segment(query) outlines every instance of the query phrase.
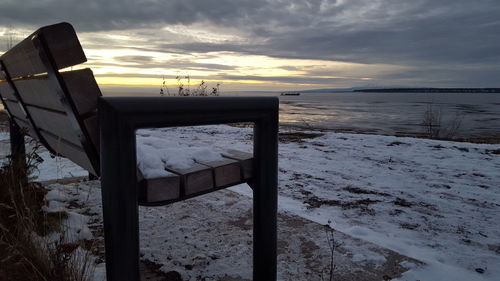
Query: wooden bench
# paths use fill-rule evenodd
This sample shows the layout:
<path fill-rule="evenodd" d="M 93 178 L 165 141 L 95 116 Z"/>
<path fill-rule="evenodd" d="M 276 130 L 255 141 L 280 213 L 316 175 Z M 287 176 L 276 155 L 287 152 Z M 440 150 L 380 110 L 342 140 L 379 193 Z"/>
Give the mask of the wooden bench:
<path fill-rule="evenodd" d="M 60 23 L 39 29 L 0 57 L 0 98 L 11 119 L 11 147 L 13 155 L 24 154 L 24 140 L 18 130 L 23 130 L 46 147 L 52 153 L 66 157 L 101 179 L 105 236 L 107 280 L 139 280 L 138 262 L 139 258 L 138 216 L 137 205 L 163 205 L 186 199 L 248 181 L 254 192 L 254 280 L 276 280 L 277 150 L 278 103 L 276 98 L 252 97 L 103 97 L 90 69 L 71 70 L 67 68 L 86 62 L 86 58 L 73 27 L 67 23 Z M 136 150 L 136 130 L 142 128 L 166 127 L 234 123 L 239 122 L 254 122 L 254 155 L 231 150 L 223 155 L 224 161 L 205 163 L 198 163 L 189 169 L 170 169 L 172 176 L 154 179 L 145 178 L 137 167 Z"/>

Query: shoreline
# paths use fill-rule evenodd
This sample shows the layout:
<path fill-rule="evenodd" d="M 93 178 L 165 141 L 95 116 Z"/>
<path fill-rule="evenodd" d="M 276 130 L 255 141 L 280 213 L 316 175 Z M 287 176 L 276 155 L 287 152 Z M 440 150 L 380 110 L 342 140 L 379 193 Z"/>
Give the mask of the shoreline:
<path fill-rule="evenodd" d="M 286 124 L 280 123 L 279 125 L 280 129 L 286 130 L 293 129 L 299 131 L 317 131 L 322 132 L 345 133 L 371 135 L 389 136 L 398 137 L 408 137 L 422 139 L 431 139 L 425 136 L 417 134 L 406 133 L 398 134 L 392 134 L 376 133 L 369 130 L 365 130 L 353 128 L 334 129 L 330 128 L 319 127 L 315 127 L 308 125 Z M 484 144 L 500 144 L 500 136 L 496 137 L 480 137 L 458 138 L 443 138 L 433 139 L 439 141 L 448 141 L 469 143 Z M 9 131 L 8 119 L 8 115 L 3 108 L 0 112 L 0 131 Z"/>
<path fill-rule="evenodd" d="M 328 128 L 316 127 L 305 125 L 279 124 L 280 128 L 287 129 L 287 128 L 304 131 L 308 130 L 313 131 L 341 133 L 359 134 L 366 135 L 377 135 L 381 136 L 402 137 L 407 137 L 421 139 L 427 139 L 439 141 L 446 141 L 459 142 L 481 144 L 500 144 L 500 136 L 496 137 L 480 137 L 458 138 L 439 138 L 435 139 L 424 136 L 423 135 L 407 133 L 403 134 L 393 134 L 375 133 L 369 130 L 365 130 L 353 128 L 335 129 Z"/>

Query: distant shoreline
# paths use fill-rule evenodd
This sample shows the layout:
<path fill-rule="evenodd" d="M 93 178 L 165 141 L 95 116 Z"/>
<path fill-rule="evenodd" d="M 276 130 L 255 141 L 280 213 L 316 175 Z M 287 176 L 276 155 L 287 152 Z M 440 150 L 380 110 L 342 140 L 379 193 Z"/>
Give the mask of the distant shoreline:
<path fill-rule="evenodd" d="M 387 92 L 410 93 L 500 93 L 500 88 L 382 88 L 378 89 L 358 89 L 352 91 L 354 92 Z"/>

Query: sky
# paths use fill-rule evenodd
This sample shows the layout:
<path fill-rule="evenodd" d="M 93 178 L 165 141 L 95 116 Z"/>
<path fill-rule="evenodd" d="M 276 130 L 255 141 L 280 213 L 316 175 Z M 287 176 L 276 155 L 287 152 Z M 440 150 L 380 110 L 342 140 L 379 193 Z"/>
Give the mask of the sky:
<path fill-rule="evenodd" d="M 328 88 L 367 87 L 500 87 L 500 0 L 315 0 L 305 1 L 263 0 L 84 0 L 0 0 L 0 51 L 5 51 L 10 37 L 20 41 L 39 27 L 63 21 L 71 23 L 75 28 L 88 59 L 86 66 L 91 67 L 100 86 L 107 89 L 140 90 L 158 91 L 164 77 L 170 90 L 176 89 L 176 77 L 189 77 L 194 88 L 203 79 L 211 87 L 220 82 L 222 90 L 277 91 Z"/>

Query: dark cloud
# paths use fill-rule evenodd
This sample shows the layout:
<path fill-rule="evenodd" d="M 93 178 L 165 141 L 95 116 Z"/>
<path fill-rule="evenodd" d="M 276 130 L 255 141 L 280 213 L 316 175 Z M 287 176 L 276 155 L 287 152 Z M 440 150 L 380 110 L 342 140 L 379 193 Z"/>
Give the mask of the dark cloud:
<path fill-rule="evenodd" d="M 21 4 L 18 0 L 3 0 L 0 4 L 0 24 L 25 25 L 29 24 L 35 26 L 53 23 L 59 21 L 68 21 L 75 24 L 80 31 L 93 31 L 135 28 L 158 26 L 166 24 L 189 24 L 203 20 L 224 23 L 233 23 L 234 19 L 247 17 L 265 6 L 265 1 L 255 0 L 250 1 L 214 0 L 197 1 L 193 0 L 188 1 L 178 0 L 171 1 L 157 0 L 88 0 L 84 1 L 74 0 L 23 0 Z"/>
<path fill-rule="evenodd" d="M 154 57 L 150 56 L 117 56 L 119 57 L 114 57 L 114 60 L 117 61 L 129 63 L 138 63 L 142 64 L 155 61 L 154 60 Z"/>
<path fill-rule="evenodd" d="M 329 85 L 336 84 L 339 82 L 353 82 L 360 79 L 333 78 L 329 78 L 305 77 L 299 77 L 293 76 L 295 77 L 285 76 L 275 76 L 271 77 L 267 76 L 258 76 L 236 75 L 223 75 L 219 77 L 226 80 L 250 80 L 257 81 L 274 82 L 283 83 L 306 84 L 318 84 Z"/>
<path fill-rule="evenodd" d="M 150 68 L 165 68 L 167 67 L 171 69 L 182 69 L 186 71 L 191 70 L 199 70 L 212 71 L 210 72 L 221 70 L 233 70 L 236 68 L 234 66 L 219 64 L 202 63 L 198 63 L 187 60 L 170 60 L 167 62 L 153 61 L 152 57 L 142 56 L 122 56 L 118 57 L 114 57 L 112 61 L 106 61 L 92 62 L 91 64 L 94 66 L 100 66 L 104 67 L 109 66 L 116 66 L 116 62 L 124 63 L 133 63 L 136 65 L 126 65 L 127 68 L 135 68 L 139 69 Z"/>
<path fill-rule="evenodd" d="M 483 84 L 487 86 L 500 86 L 499 69 L 489 67 L 500 64 L 500 2 L 496 0 L 419 0 L 411 1 L 389 0 L 359 0 L 331 1 L 325 0 L 293 1 L 271 0 L 207 0 L 203 1 L 189 0 L 128 0 L 124 1 L 104 0 L 75 1 L 37 0 L 26 0 L 20 1 L 4 0 L 0 3 L 0 25 L 25 26 L 33 27 L 61 21 L 72 22 L 78 31 L 103 31 L 145 28 L 153 30 L 136 34 L 144 38 L 151 38 L 150 45 L 142 48 L 164 52 L 194 52 L 227 51 L 245 54 L 256 54 L 282 58 L 294 58 L 343 61 L 365 64 L 388 64 L 410 66 L 414 69 L 410 74 L 419 76 L 422 83 L 429 77 L 442 77 L 441 81 L 456 80 L 458 85 L 464 79 L 470 79 L 471 84 Z M 246 36 L 245 42 L 219 41 L 212 43 L 194 41 L 181 43 L 158 37 L 153 28 L 174 24 L 190 25 L 195 23 L 234 28 Z M 151 62 L 151 58 L 127 58 L 131 60 L 147 64 Z M 396 75 L 391 79 L 407 79 Z M 102 38 L 102 45 L 111 40 Z M 477 65 L 488 71 L 478 71 Z"/>

